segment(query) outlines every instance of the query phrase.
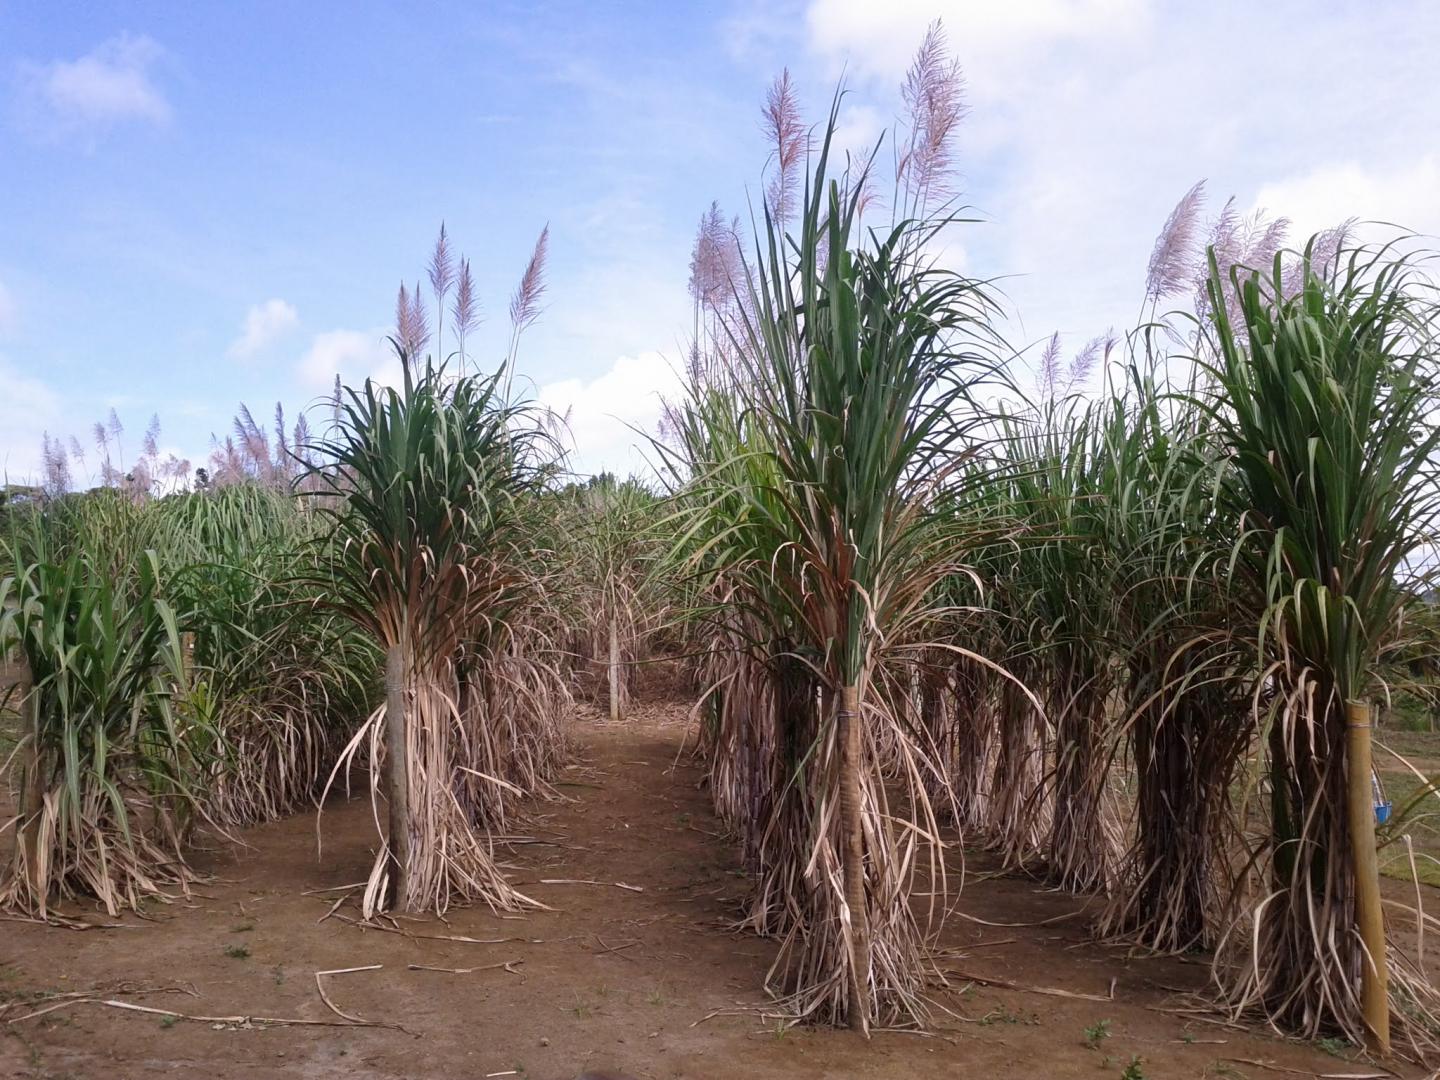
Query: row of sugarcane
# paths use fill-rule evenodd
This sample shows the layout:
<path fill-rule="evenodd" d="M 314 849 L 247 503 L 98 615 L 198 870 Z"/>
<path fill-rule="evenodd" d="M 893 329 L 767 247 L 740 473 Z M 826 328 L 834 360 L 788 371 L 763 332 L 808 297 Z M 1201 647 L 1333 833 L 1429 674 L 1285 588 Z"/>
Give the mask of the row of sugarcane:
<path fill-rule="evenodd" d="M 612 716 L 625 709 L 641 639 L 660 608 L 644 566 L 656 542 L 642 520 L 655 497 L 634 484 L 565 482 L 561 425 L 548 412 L 511 394 L 518 341 L 538 314 L 548 233 L 543 233 L 512 301 L 509 352 L 496 374 L 477 373 L 465 343 L 477 320 L 468 263 L 456 261 L 442 225 L 428 268 L 431 294 L 401 288 L 392 339 L 401 376 L 392 384 L 337 385 L 288 443 L 279 419 L 277 460 L 243 405 L 237 427 L 259 467 L 198 476 L 195 491 L 163 495 L 132 483 L 69 495 L 57 484 L 44 501 L 0 506 L 0 660 L 18 659 L 23 680 L 0 696 L 0 724 L 18 712 L 18 742 L 0 765 L 19 797 L 12 853 L 0 869 L 0 905 L 45 917 L 56 904 L 97 897 L 111 913 L 186 889 L 195 876 L 185 857 L 197 827 L 222 834 L 323 802 L 366 775 L 382 832 L 361 904 L 366 917 L 383 908 L 442 911 L 452 903 L 478 900 L 504 910 L 531 905 L 496 869 L 493 847 L 517 801 L 545 793 L 564 752 L 563 721 L 595 661 L 603 657 Z"/>
<path fill-rule="evenodd" d="M 194 828 L 203 823 L 221 833 L 291 812 L 311 801 L 322 770 L 335 760 L 339 727 L 367 697 L 374 652 L 338 615 L 317 605 L 318 525 L 287 496 L 264 488 L 240 486 L 143 502 L 110 487 L 36 506 L 7 508 L 0 544 L 0 652 L 15 660 L 23 678 L 3 694 L 17 724 L 17 743 L 2 761 L 19 799 L 10 856 L 0 871 L 0 905 L 44 918 L 57 902 L 94 897 L 111 913 L 187 888 L 193 877 L 184 853 Z"/>
<path fill-rule="evenodd" d="M 753 883 L 744 921 L 781 944 L 767 984 L 791 1017 L 869 1028 L 926 1022 L 944 975 L 927 953 L 941 922 L 958 843 L 979 843 L 1069 889 L 1103 896 L 1097 932 L 1159 950 L 1213 949 L 1219 999 L 1300 1035 L 1338 1034 L 1387 1052 L 1392 1019 L 1412 1052 L 1437 1049 L 1436 997 L 1419 954 L 1387 944 L 1403 914 L 1380 909 L 1368 730 L 1399 653 L 1414 654 L 1416 626 L 1433 625 L 1425 597 L 1439 518 L 1435 302 L 1413 261 L 1393 250 L 1350 249 L 1313 265 L 1308 249 L 1257 268 L 1212 265 L 1203 313 L 1138 330 L 1093 399 L 1050 392 L 1027 402 L 1004 377 L 988 286 L 937 265 L 933 240 L 949 220 L 921 212 L 861 236 L 864 181 L 831 175 L 827 133 L 793 228 L 767 214 L 738 280 L 725 369 L 696 382 L 677 412 L 670 462 L 676 501 L 674 554 L 694 597 L 692 626 L 713 800 L 737 835 Z M 1405 822 L 1392 819 L 1380 840 L 1399 843 Z"/>
<path fill-rule="evenodd" d="M 597 516 L 558 491 L 559 446 L 538 412 L 504 398 L 502 374 L 456 376 L 440 364 L 405 358 L 402 384 L 342 390 L 330 424 L 307 450 L 316 464 L 289 488 L 239 484 L 149 499 L 106 488 L 5 508 L 0 543 L 0 651 L 24 676 L 0 701 L 16 726 L 17 743 L 0 760 L 19 806 L 0 878 L 0 906 L 43 917 L 71 902 L 97 899 L 111 914 L 185 891 L 196 879 L 187 858 L 198 828 L 218 836 L 318 804 L 366 773 L 389 819 L 362 906 L 426 911 L 473 899 L 508 908 L 528 904 L 496 871 L 491 846 L 516 800 L 545 791 L 564 750 L 561 732 L 579 659 L 565 648 L 592 599 L 553 554 L 560 540 L 584 536 Z"/>

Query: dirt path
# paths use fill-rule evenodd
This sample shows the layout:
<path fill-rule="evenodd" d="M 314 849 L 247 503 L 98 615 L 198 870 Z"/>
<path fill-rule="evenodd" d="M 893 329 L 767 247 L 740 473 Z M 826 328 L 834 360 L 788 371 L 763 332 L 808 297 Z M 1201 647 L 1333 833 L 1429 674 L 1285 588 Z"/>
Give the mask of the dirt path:
<path fill-rule="evenodd" d="M 515 879 L 555 910 L 513 920 L 469 909 L 400 923 L 408 932 L 504 940 L 483 944 L 409 937 L 355 926 L 353 904 L 320 923 L 335 895 L 302 895 L 364 878 L 375 836 L 368 803 L 357 800 L 325 813 L 324 849 L 316 859 L 314 815 L 304 815 L 247 832 L 248 849 L 217 851 L 207 865 L 217 878 L 189 903 L 156 908 L 154 921 L 125 919 L 126 928 L 80 932 L 20 923 L 0 923 L 0 1002 L 43 992 L 187 985 L 196 993 L 135 993 L 121 1000 L 206 1016 L 253 1015 L 340 1022 L 317 994 L 315 971 L 381 965 L 380 969 L 327 976 L 324 987 L 338 1010 L 405 1027 L 284 1027 L 167 1020 L 85 1003 L 0 1028 L 0 1077 L 139 1077 L 474 1078 L 504 1076 L 567 1080 L 586 1066 L 623 1069 L 647 1080 L 678 1078 L 985 1077 L 1117 1078 L 1137 1054 L 1142 1077 L 1251 1077 L 1372 1072 L 1308 1048 L 1156 1010 L 1179 1002 L 1165 987 L 1201 986 L 1204 966 L 1172 960 L 1135 960 L 1086 942 L 1082 917 L 1012 928 L 954 919 L 944 944 L 961 952 L 952 962 L 972 974 L 1106 998 L 1114 981 L 1116 1000 L 1085 1000 L 976 985 L 950 1003 L 970 1021 L 950 1021 L 933 1037 L 883 1033 L 867 1044 L 844 1032 L 772 1029 L 756 1014 L 706 1016 L 756 1000 L 774 946 L 725 929 L 745 886 L 729 846 L 720 839 L 696 766 L 672 766 L 681 737 L 684 704 L 646 704 L 623 726 L 597 726 L 591 711 L 576 725 L 577 758 L 560 789 L 566 797 L 515 828 L 546 842 L 515 845 L 503 855 Z M 1078 911 L 1079 901 L 1014 878 L 989 878 L 968 885 L 959 908 L 970 916 L 999 923 L 1032 923 Z M 1084 1030 L 1105 1020 L 1108 1033 L 1095 1050 L 1083 1046 Z M 561 877 L 635 886 L 540 884 Z M 474 968 L 466 974 L 409 968 Z"/>

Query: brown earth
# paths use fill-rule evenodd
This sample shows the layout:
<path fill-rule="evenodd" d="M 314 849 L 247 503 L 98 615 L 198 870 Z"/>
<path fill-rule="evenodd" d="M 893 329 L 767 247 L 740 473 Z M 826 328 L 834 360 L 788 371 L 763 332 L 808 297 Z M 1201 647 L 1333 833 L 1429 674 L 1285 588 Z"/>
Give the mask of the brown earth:
<path fill-rule="evenodd" d="M 151 919 L 123 918 L 123 928 L 76 930 L 19 922 L 0 923 L 0 1002 L 12 1003 L 0 1023 L 0 1077 L 143 1077 L 468 1078 L 501 1077 L 567 1080 L 586 1067 L 624 1070 L 646 1080 L 959 1077 L 1153 1078 L 1372 1075 L 1374 1068 L 1302 1045 L 1175 1011 L 1186 1003 L 1174 989 L 1203 987 L 1207 970 L 1202 961 L 1139 958 L 1089 942 L 1081 901 L 1017 877 L 987 876 L 984 857 L 970 857 L 970 878 L 944 936 L 945 964 L 966 972 L 945 1004 L 965 1019 L 945 1019 L 930 1036 L 883 1032 L 867 1042 L 848 1032 L 781 1028 L 754 1009 L 775 944 L 727 929 L 745 888 L 733 850 L 720 836 L 696 764 L 678 756 L 688 704 L 676 699 L 640 704 L 633 719 L 612 727 L 588 709 L 575 724 L 576 758 L 554 801 L 518 828 L 544 843 L 514 844 L 503 855 L 513 877 L 555 910 L 517 919 L 471 908 L 399 923 L 405 935 L 360 927 L 352 900 L 327 918 L 338 887 L 365 877 L 376 840 L 369 802 L 359 798 L 326 810 L 318 855 L 315 817 L 307 814 L 247 831 L 244 848 L 220 848 L 199 861 L 216 877 L 188 901 L 154 908 Z M 31 1018 L 26 1014 L 61 1003 L 41 995 L 101 989 L 114 1000 L 206 1017 L 273 1017 L 328 1022 L 336 1027 L 172 1019 L 83 1001 Z M 339 1011 L 390 1027 L 349 1026 L 322 1001 L 314 972 L 374 965 L 379 969 L 324 976 L 324 988 Z M 1108 1020 L 1108 1036 L 1089 1049 L 1084 1029 Z M 421 937 L 426 934 L 491 939 L 482 944 Z M 982 985 L 987 975 L 1025 990 Z M 540 884 L 560 877 L 602 884 Z M 1038 986 L 1092 998 L 1035 993 Z"/>

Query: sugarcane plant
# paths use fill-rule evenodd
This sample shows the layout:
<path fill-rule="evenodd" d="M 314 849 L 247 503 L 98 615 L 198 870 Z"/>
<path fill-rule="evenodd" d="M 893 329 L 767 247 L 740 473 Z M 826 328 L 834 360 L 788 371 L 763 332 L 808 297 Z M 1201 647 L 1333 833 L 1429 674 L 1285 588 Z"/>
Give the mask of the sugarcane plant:
<path fill-rule="evenodd" d="M 1425 554 L 1440 525 L 1440 479 L 1436 473 L 1437 348 L 1433 294 L 1412 261 L 1389 250 L 1354 249 L 1317 262 L 1313 244 L 1304 251 L 1297 283 L 1279 256 L 1266 272 L 1221 271 L 1211 254 L 1212 360 L 1203 358 L 1216 388 L 1204 408 L 1230 464 L 1219 493 L 1241 525 L 1229 558 L 1253 603 L 1245 618 L 1259 663 L 1252 704 L 1262 731 L 1270 833 L 1261 855 L 1268 879 L 1242 942 L 1253 954 L 1232 969 L 1227 988 L 1236 1008 L 1257 1007 L 1283 1028 L 1313 1036 L 1333 1031 L 1385 1054 L 1393 1017 L 1413 1044 L 1434 1048 L 1434 989 L 1401 950 L 1387 949 L 1376 866 L 1369 744 L 1381 661 L 1403 636 L 1406 613 L 1424 589 Z M 1239 316 L 1232 321 L 1224 296 L 1233 289 Z"/>
<path fill-rule="evenodd" d="M 1239 524 L 1216 507 L 1216 478 L 1224 459 L 1215 452 L 1203 411 L 1194 405 L 1194 384 L 1168 388 L 1156 376 L 1152 333 L 1137 334 L 1144 360 L 1116 374 L 1103 428 L 1110 466 L 1105 484 L 1103 537 L 1116 569 L 1109 599 L 1117 659 L 1116 738 L 1117 771 L 1134 779 L 1128 842 L 1111 879 L 1097 929 L 1101 935 L 1170 953 L 1214 945 L 1226 906 L 1243 886 L 1233 853 L 1240 849 L 1242 822 L 1235 795 L 1255 728 L 1247 693 L 1253 679 L 1253 661 L 1231 627 L 1232 581 L 1226 556 Z"/>
<path fill-rule="evenodd" d="M 968 516 L 954 511 L 966 437 L 979 422 L 971 391 L 993 371 L 990 296 L 982 284 L 934 265 L 927 252 L 952 216 L 938 213 L 903 220 L 865 240 L 857 225 L 868 162 L 842 181 L 829 172 L 833 109 L 792 233 L 768 209 L 743 281 L 747 298 L 732 329 L 737 368 L 725 394 L 703 388 L 692 409 L 731 402 L 740 418 L 709 445 L 721 454 L 692 461 L 692 474 L 710 491 L 713 526 L 701 550 L 716 566 L 734 629 L 770 675 L 759 688 L 727 680 L 727 704 L 749 691 L 743 712 L 760 721 L 769 757 L 750 772 L 771 785 L 754 901 L 775 906 L 749 918 L 783 939 L 769 984 L 800 1017 L 848 1024 L 856 1029 L 923 1018 L 924 932 L 908 900 L 918 859 L 944 891 L 937 822 L 924 788 L 929 768 L 913 739 L 887 736 L 903 724 L 897 704 L 941 619 L 936 586 L 964 562 Z M 875 749 L 882 739 L 902 756 L 887 769 L 904 780 L 908 813 L 890 804 Z"/>
<path fill-rule="evenodd" d="M 336 607 L 366 631 L 385 655 L 385 699 L 350 741 L 342 763 L 369 746 L 373 790 L 388 800 L 389 826 L 365 890 L 363 909 L 443 910 L 452 902 L 477 899 L 503 910 L 535 903 L 508 883 L 493 859 L 487 832 L 504 797 L 526 791 L 509 771 L 514 740 L 489 722 L 499 693 L 507 712 L 531 715 L 531 737 L 541 742 L 553 736 L 552 698 L 529 693 L 537 676 L 548 686 L 549 670 L 526 663 L 512 620 L 534 587 L 524 555 L 528 542 L 521 506 L 546 482 L 555 453 L 554 441 L 531 407 L 504 399 L 501 374 L 451 376 L 442 364 L 420 361 L 400 351 L 404 378 L 397 388 L 371 382 L 346 391 L 332 432 L 314 448 L 316 460 L 327 462 L 324 477 L 343 502 L 334 517 L 332 581 Z"/>
<path fill-rule="evenodd" d="M 615 722 L 626 717 L 647 636 L 662 623 L 666 601 L 656 573 L 663 538 L 655 526 L 665 519 L 656 496 L 634 478 L 619 483 L 612 474 L 602 473 L 583 485 L 575 485 L 564 511 L 566 524 L 572 527 L 571 571 L 580 590 L 568 599 L 580 609 L 584 655 L 604 671 L 605 696 L 610 719 Z"/>
<path fill-rule="evenodd" d="M 1099 406 L 1071 396 L 1045 396 L 1025 410 L 1006 415 L 1000 429 L 1013 514 L 1026 523 L 1004 591 L 1015 629 L 1026 632 L 1015 662 L 1032 672 L 1025 681 L 1043 695 L 1050 743 L 1047 767 L 1032 788 L 1023 783 L 1008 798 L 1025 804 L 1048 803 L 1049 819 L 1044 851 L 1049 875 L 1062 886 L 1081 892 L 1105 887 L 1117 845 L 1118 828 L 1107 784 L 1110 768 L 1109 698 L 1115 671 L 1111 600 L 1116 567 L 1105 537 L 1106 479 L 1111 469 Z M 1003 698 L 1008 707 L 1034 713 L 1030 704 L 1011 690 Z M 1001 715 L 1005 728 L 1023 731 L 1033 718 Z"/>

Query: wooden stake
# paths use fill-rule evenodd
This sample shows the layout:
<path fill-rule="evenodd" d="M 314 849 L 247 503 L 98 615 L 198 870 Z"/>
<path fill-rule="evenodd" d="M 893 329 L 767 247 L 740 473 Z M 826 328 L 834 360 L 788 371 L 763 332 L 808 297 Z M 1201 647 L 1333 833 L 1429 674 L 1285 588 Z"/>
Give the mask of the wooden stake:
<path fill-rule="evenodd" d="M 869 978 L 870 947 L 863 864 L 864 853 L 860 779 L 862 751 L 858 686 L 851 684 L 842 688 L 837 720 L 837 734 L 840 752 L 840 802 L 841 854 L 845 900 L 851 922 L 849 1007 L 849 1027 L 867 1036 L 870 1007 Z"/>
<path fill-rule="evenodd" d="M 1371 733 L 1372 711 L 1366 702 L 1346 702 L 1347 800 L 1356 893 L 1356 928 L 1368 954 L 1362 970 L 1361 987 L 1362 1011 L 1367 1034 L 1367 1049 L 1378 1057 L 1387 1058 L 1390 1054 L 1387 963 L 1375 837 L 1375 811 L 1373 806 Z"/>
<path fill-rule="evenodd" d="M 407 727 L 405 713 L 405 665 L 403 649 L 397 644 L 387 649 L 385 679 L 386 703 L 386 774 L 389 809 L 389 844 L 392 861 L 392 880 L 391 899 L 395 910 L 406 910 L 408 903 L 409 828 Z"/>

